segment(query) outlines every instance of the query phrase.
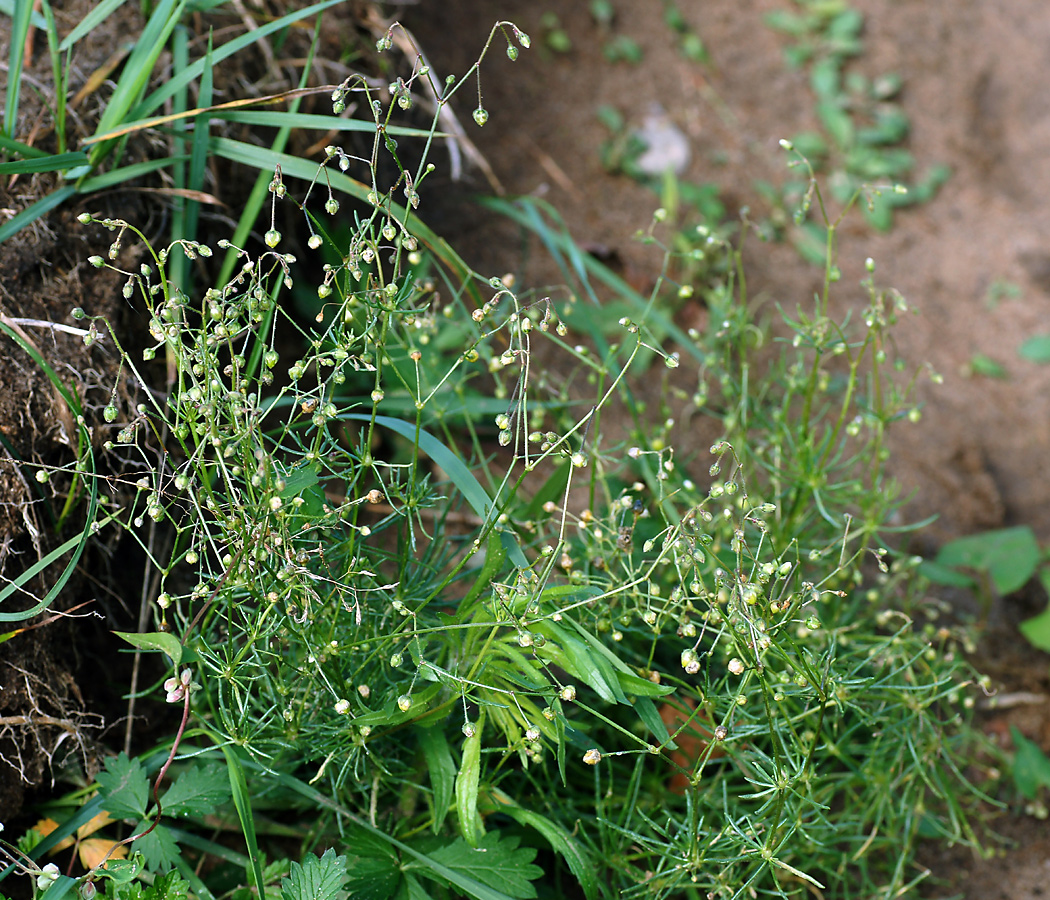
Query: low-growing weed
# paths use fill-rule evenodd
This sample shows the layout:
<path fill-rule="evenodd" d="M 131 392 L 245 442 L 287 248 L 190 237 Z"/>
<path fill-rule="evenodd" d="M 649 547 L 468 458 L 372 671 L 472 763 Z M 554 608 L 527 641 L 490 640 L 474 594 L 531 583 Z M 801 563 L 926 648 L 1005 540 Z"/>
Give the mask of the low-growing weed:
<path fill-rule="evenodd" d="M 847 62 L 863 52 L 863 15 L 847 3 L 818 0 L 796 0 L 797 12 L 779 10 L 766 15 L 767 25 L 793 38 L 794 43 L 785 48 L 785 59 L 793 68 L 807 67 L 816 101 L 815 111 L 823 132 L 807 132 L 792 136 L 793 144 L 818 167 L 827 171 L 831 194 L 839 203 L 846 203 L 863 185 L 887 179 L 904 184 L 914 170 L 915 160 L 903 145 L 911 128 L 907 115 L 895 99 L 901 88 L 901 78 L 891 73 L 870 80 L 857 72 L 848 70 Z M 884 231 L 892 226 L 894 207 L 928 201 L 950 175 L 946 166 L 936 166 L 904 192 L 882 194 L 863 210 L 870 225 Z M 791 204 L 806 191 L 805 181 L 784 187 Z"/>
<path fill-rule="evenodd" d="M 839 219 L 828 215 L 815 179 L 804 196 L 822 216 L 827 250 L 824 291 L 768 327 L 747 295 L 740 235 L 697 230 L 686 248 L 664 238 L 662 212 L 642 238 L 664 246 L 668 262 L 651 296 L 641 298 L 573 245 L 534 202 L 505 208 L 540 233 L 579 290 L 563 302 L 517 290 L 512 278 L 471 273 L 415 216 L 430 163 L 409 170 L 386 128 L 402 99 L 355 82 L 373 118 L 377 150 L 395 161 L 394 184 L 379 184 L 376 163 L 330 145 L 299 198 L 285 166 L 269 182 L 271 205 L 297 203 L 309 252 L 330 251 L 327 264 L 296 260 L 273 225 L 259 254 L 228 240 L 152 245 L 132 222 L 82 217 L 142 246 L 143 262 L 123 272 L 127 296 L 148 311 L 151 347 L 125 364 L 143 399 L 132 421 L 112 421 L 110 440 L 141 489 L 129 507 L 109 510 L 160 576 L 149 629 L 127 640 L 168 658 L 154 688 L 180 711 L 171 739 L 150 753 L 108 759 L 91 798 L 38 844 L 39 833 L 8 852 L 50 900 L 73 889 L 119 897 L 341 898 L 583 896 L 587 897 L 900 896 L 923 877 L 913 858 L 920 837 L 975 843 L 964 774 L 974 682 L 911 560 L 887 549 L 898 509 L 884 436 L 894 421 L 917 418 L 904 365 L 895 358 L 890 332 L 907 303 L 876 284 L 869 262 L 865 306 L 841 321 L 831 313 Z M 128 855 L 75 880 L 32 861 L 103 810 L 126 825 Z M 219 251 L 237 258 L 229 281 L 197 294 L 171 278 L 173 260 Z M 704 303 L 707 324 L 684 333 L 663 308 L 667 293 Z M 284 303 L 296 284 L 312 281 L 318 301 L 308 329 Z M 171 393 L 157 393 L 145 367 L 162 356 L 172 368 Z M 164 553 L 143 537 L 151 521 L 171 534 Z M 527 35 L 501 22 L 509 47 L 529 47 Z M 643 380 L 661 386 L 657 402 L 638 399 Z M 618 306 L 601 304 L 602 282 L 618 292 Z M 289 334 L 300 338 L 298 355 L 282 355 Z M 361 168 L 366 191 L 344 173 Z"/>

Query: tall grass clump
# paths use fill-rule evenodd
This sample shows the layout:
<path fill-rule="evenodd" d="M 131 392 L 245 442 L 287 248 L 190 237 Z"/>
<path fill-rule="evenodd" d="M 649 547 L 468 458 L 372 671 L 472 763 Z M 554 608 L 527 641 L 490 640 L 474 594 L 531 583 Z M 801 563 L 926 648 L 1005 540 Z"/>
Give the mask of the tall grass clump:
<path fill-rule="evenodd" d="M 517 292 L 512 277 L 457 276 L 458 258 L 417 221 L 430 144 L 414 168 L 384 128 L 414 89 L 402 80 L 383 93 L 361 81 L 347 85 L 373 117 L 375 144 L 370 158 L 331 145 L 300 200 L 279 170 L 270 182 L 271 204 L 300 203 L 306 246 L 329 262 L 295 260 L 274 224 L 260 253 L 219 240 L 238 260 L 229 281 L 193 297 L 168 276 L 173 259 L 214 253 L 196 240 L 153 249 L 132 223 L 104 218 L 116 241 L 140 241 L 147 261 L 125 272 L 127 294 L 148 311 L 152 343 L 143 360 L 167 359 L 173 388 L 158 394 L 140 360 L 124 360 L 144 397 L 135 420 L 113 423 L 112 441 L 135 466 L 140 490 L 133 507 L 111 511 L 160 576 L 149 627 L 128 641 L 166 654 L 169 670 L 154 688 L 179 709 L 170 740 L 140 757 L 108 759 L 96 796 L 63 824 L 68 835 L 100 808 L 129 824 L 118 857 L 80 879 L 80 892 L 125 896 L 142 875 L 153 891 L 244 898 L 265 889 L 289 898 L 570 897 L 901 896 L 922 877 L 913 859 L 919 837 L 972 842 L 964 770 L 973 682 L 950 629 L 935 622 L 914 561 L 886 548 L 897 503 L 888 474 L 885 429 L 913 412 L 888 339 L 904 299 L 866 279 L 866 307 L 844 324 L 830 316 L 838 221 L 824 215 L 828 251 L 824 293 L 770 329 L 747 299 L 739 244 L 706 229 L 668 250 L 668 272 L 689 270 L 676 255 L 724 260 L 701 290 L 708 325 L 685 334 L 659 312 L 665 292 L 690 293 L 664 276 L 648 299 L 621 292 L 628 314 L 613 319 L 587 299 L 590 283 L 564 303 Z M 533 207 L 519 206 L 563 257 L 577 253 Z M 310 284 L 312 327 L 289 314 L 291 294 Z M 641 380 L 662 381 L 661 409 L 635 397 Z M 500 23 L 512 57 L 530 42 L 514 25 Z M 143 539 L 150 521 L 164 524 L 170 553 Z M 74 882 L 36 874 L 51 900 Z M 378 157 L 394 160 L 392 184 L 380 184 Z M 660 242 L 659 215 L 647 239 Z"/>

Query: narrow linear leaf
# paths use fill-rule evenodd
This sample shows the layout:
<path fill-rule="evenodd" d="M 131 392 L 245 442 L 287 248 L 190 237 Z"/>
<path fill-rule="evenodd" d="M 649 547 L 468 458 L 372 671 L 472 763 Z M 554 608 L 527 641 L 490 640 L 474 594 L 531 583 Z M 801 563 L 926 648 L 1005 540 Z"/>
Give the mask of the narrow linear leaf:
<path fill-rule="evenodd" d="M 102 0 L 90 10 L 77 25 L 65 38 L 59 46 L 60 52 L 64 52 L 100 25 L 117 9 L 124 4 L 127 0 Z"/>
<path fill-rule="evenodd" d="M 471 735 L 467 736 L 464 742 L 460 767 L 455 783 L 456 804 L 461 833 L 468 844 L 472 847 L 479 846 L 482 834 L 477 808 L 478 792 L 480 777 L 480 759 L 482 720 L 478 721 Z"/>
<path fill-rule="evenodd" d="M 79 151 L 48 156 L 43 158 L 37 158 L 21 160 L 5 163 L 0 163 L 0 174 L 24 174 L 54 171 L 64 171 L 72 167 L 86 164 L 88 160 L 87 155 Z"/>
<path fill-rule="evenodd" d="M 456 768 L 445 733 L 441 726 L 427 728 L 421 728 L 418 732 L 433 791 L 433 802 L 434 806 L 432 828 L 435 834 L 439 831 L 446 817 L 451 804 L 456 776 Z"/>

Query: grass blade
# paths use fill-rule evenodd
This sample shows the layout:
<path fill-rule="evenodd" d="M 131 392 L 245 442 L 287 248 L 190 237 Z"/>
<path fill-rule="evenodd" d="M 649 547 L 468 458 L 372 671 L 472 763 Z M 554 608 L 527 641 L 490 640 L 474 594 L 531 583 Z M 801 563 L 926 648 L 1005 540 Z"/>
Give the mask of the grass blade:
<path fill-rule="evenodd" d="M 17 122 L 26 40 L 31 24 L 32 0 L 16 0 L 12 16 L 11 29 L 9 35 L 9 50 L 6 98 L 3 125 L 4 134 L 13 139 Z"/>
<path fill-rule="evenodd" d="M 264 895 L 264 878 L 260 854 L 255 829 L 251 800 L 241 760 L 235 748 L 221 742 L 216 736 L 212 736 L 226 758 L 233 800 L 247 848 L 250 862 L 249 874 L 253 876 L 256 888 L 260 897 Z"/>
<path fill-rule="evenodd" d="M 125 65 L 115 90 L 107 103 L 95 133 L 101 134 L 112 129 L 127 118 L 128 112 L 146 87 L 157 59 L 164 50 L 172 31 L 181 16 L 186 0 L 161 0 L 155 8 Z M 91 166 L 96 168 L 112 148 L 112 143 L 99 143 L 93 147 L 90 156 Z"/>
<path fill-rule="evenodd" d="M 231 110 L 215 112 L 214 117 L 237 123 L 270 127 L 288 127 L 329 131 L 362 132 L 375 133 L 375 125 L 371 120 L 343 118 L 332 115 L 309 114 L 286 111 L 269 111 Z M 426 138 L 431 136 L 429 129 L 423 129 L 392 125 L 385 128 L 387 134 L 398 136 Z M 443 137 L 448 136 L 440 132 L 436 132 L 433 137 Z"/>
<path fill-rule="evenodd" d="M 280 30 L 302 19 L 343 2 L 343 0 L 323 0 L 325 1 L 287 14 L 263 25 L 220 46 L 214 53 L 213 64 L 217 64 L 242 49 L 254 44 L 267 35 Z M 191 65 L 157 89 L 134 108 L 128 119 L 139 119 L 147 117 L 181 88 L 201 75 L 205 64 L 202 58 Z"/>
<path fill-rule="evenodd" d="M 0 149 L 10 152 L 17 153 L 25 158 L 43 158 L 51 155 L 47 152 L 15 140 L 0 133 Z"/>
<path fill-rule="evenodd" d="M 79 192 L 86 194 L 96 192 L 117 185 L 121 185 L 141 176 L 157 170 L 163 169 L 177 162 L 189 159 L 189 156 L 175 156 L 159 159 L 149 160 L 118 168 L 87 179 L 80 183 Z"/>
<path fill-rule="evenodd" d="M 73 46 L 78 41 L 97 27 L 127 0 L 103 0 L 90 10 L 90 11 L 66 37 L 59 46 L 60 52 L 64 52 Z"/>
<path fill-rule="evenodd" d="M 213 153 L 233 161 L 253 166 L 270 175 L 280 166 L 284 175 L 299 178 L 309 182 L 316 178 L 318 171 L 317 163 L 225 138 L 214 137 L 210 139 L 209 146 Z M 480 305 L 481 301 L 474 282 L 477 277 L 447 242 L 428 227 L 419 218 L 413 218 L 411 232 L 467 286 Z M 330 170 L 327 177 L 333 187 L 363 202 L 367 202 L 370 187 L 337 170 Z M 407 222 L 411 214 L 401 205 L 391 202 L 383 206 L 402 223 Z"/>
<path fill-rule="evenodd" d="M 5 163 L 0 163 L 0 174 L 23 174 L 56 171 L 64 171 L 75 166 L 84 165 L 89 161 L 86 154 L 80 151 L 76 151 Z"/>

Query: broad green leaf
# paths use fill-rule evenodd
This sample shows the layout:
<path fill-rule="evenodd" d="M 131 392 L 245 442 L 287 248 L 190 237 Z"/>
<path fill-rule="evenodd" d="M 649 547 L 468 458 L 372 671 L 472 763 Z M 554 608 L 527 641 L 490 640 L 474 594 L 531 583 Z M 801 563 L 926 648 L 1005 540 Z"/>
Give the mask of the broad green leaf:
<path fill-rule="evenodd" d="M 178 666 L 182 658 L 182 645 L 174 635 L 164 632 L 146 633 L 140 634 L 115 631 L 115 635 L 141 650 L 150 651 L 159 651 L 165 653 L 171 659 L 174 666 Z"/>
<path fill-rule="evenodd" d="M 1037 648 L 1050 654 L 1050 606 L 1041 613 L 1023 621 L 1019 625 L 1019 629 L 1028 642 Z"/>
<path fill-rule="evenodd" d="M 802 37 L 809 32 L 810 26 L 806 18 L 785 10 L 776 10 L 765 14 L 762 21 L 770 28 L 795 37 Z"/>
<path fill-rule="evenodd" d="M 973 587 L 975 583 L 974 578 L 951 566 L 945 565 L 932 560 L 924 559 L 919 568 L 920 574 L 934 583 L 949 586 L 967 589 Z"/>
<path fill-rule="evenodd" d="M 841 62 L 830 56 L 814 64 L 810 77 L 810 85 L 816 95 L 822 100 L 830 101 L 837 97 L 841 90 Z"/>
<path fill-rule="evenodd" d="M 853 122 L 849 114 L 836 102 L 827 100 L 816 103 L 816 112 L 822 124 L 839 149 L 845 150 L 854 145 L 854 129 Z"/>
<path fill-rule="evenodd" d="M 936 557 L 936 562 L 942 565 L 974 570 L 988 574 L 996 590 L 1003 596 L 1017 591 L 1034 575 L 1041 558 L 1040 550 L 1034 534 L 1028 526 L 1019 526 L 982 533 L 954 540 L 943 546 Z"/>
<path fill-rule="evenodd" d="M 1030 338 L 1023 342 L 1018 351 L 1021 357 L 1030 361 L 1041 363 L 1050 363 L 1050 335 L 1038 335 Z"/>
<path fill-rule="evenodd" d="M 445 734 L 439 723 L 436 727 L 419 728 L 418 733 L 430 777 L 433 794 L 433 813 L 432 830 L 436 834 L 443 824 L 451 803 L 456 776 L 456 768 Z"/>
<path fill-rule="evenodd" d="M 149 802 L 149 783 L 142 763 L 139 758 L 131 759 L 123 752 L 116 757 L 110 757 L 105 760 L 104 769 L 97 776 L 104 809 L 117 819 L 137 819 L 144 816 Z"/>
<path fill-rule="evenodd" d="M 231 796 L 229 778 L 224 768 L 213 765 L 195 765 L 181 773 L 174 783 L 161 798 L 163 814 L 167 816 L 203 816 L 214 812 L 217 807 L 227 802 Z"/>
<path fill-rule="evenodd" d="M 674 687 L 664 684 L 655 683 L 646 678 L 630 673 L 617 671 L 617 679 L 624 693 L 629 696 L 640 697 L 662 697 L 674 692 Z"/>
<path fill-rule="evenodd" d="M 457 620 L 462 623 L 469 620 L 474 612 L 474 604 L 478 597 L 490 593 L 492 583 L 501 573 L 507 554 L 502 542 L 500 533 L 494 530 L 489 533 L 488 543 L 483 564 L 478 571 L 473 584 L 468 592 L 458 604 L 458 613 Z"/>
<path fill-rule="evenodd" d="M 301 865 L 293 861 L 288 877 L 282 880 L 281 889 L 282 900 L 344 900 L 347 896 L 346 883 L 348 878 L 347 871 L 347 857 L 337 856 L 334 850 L 328 848 L 320 859 L 314 854 L 308 854 Z"/>
<path fill-rule="evenodd" d="M 130 859 L 119 859 L 111 858 L 106 865 L 106 875 L 108 880 L 113 882 L 117 887 L 109 893 L 116 900 L 125 900 L 125 898 L 141 897 L 143 884 L 139 882 L 134 884 L 134 891 L 124 891 L 125 885 L 130 887 L 132 883 L 144 870 L 144 860 L 140 855 L 135 855 Z"/>
<path fill-rule="evenodd" d="M 474 727 L 473 732 L 464 739 L 460 768 L 456 777 L 454 789 L 455 793 L 457 812 L 461 833 L 471 847 L 479 847 L 483 829 L 477 810 L 478 793 L 480 777 L 480 756 L 483 715 Z"/>
<path fill-rule="evenodd" d="M 1016 726 L 1011 725 L 1011 737 L 1016 749 L 1013 764 L 1013 776 L 1016 787 L 1028 800 L 1034 800 L 1040 787 L 1050 788 L 1050 761 L 1037 744 L 1025 738 Z"/>
<path fill-rule="evenodd" d="M 1024 637 L 1034 646 L 1050 654 L 1050 604 L 1046 609 L 1041 613 L 1020 623 L 1019 628 Z M 1039 573 L 1039 579 L 1045 592 L 1050 593 L 1050 569 L 1043 567 Z"/>
<path fill-rule="evenodd" d="M 570 675 L 589 686 L 604 700 L 610 703 L 627 702 L 614 671 L 605 660 L 559 626 L 548 620 L 534 623 L 533 630 L 547 639 L 542 647 L 536 649 L 536 656 L 566 670 Z"/>
<path fill-rule="evenodd" d="M 657 740 L 659 745 L 670 750 L 677 750 L 677 744 L 672 740 L 665 724 L 661 718 L 658 709 L 651 699 L 644 697 L 637 697 L 634 702 L 635 710 L 642 721 Z"/>
<path fill-rule="evenodd" d="M 537 854 L 534 848 L 518 848 L 519 839 L 515 836 L 501 838 L 499 832 L 493 831 L 483 836 L 476 848 L 470 846 L 463 840 L 458 838 L 450 844 L 430 852 L 429 857 L 452 870 L 468 876 L 511 897 L 529 900 L 537 896 L 536 890 L 531 882 L 543 874 L 542 869 L 531 863 Z"/>

